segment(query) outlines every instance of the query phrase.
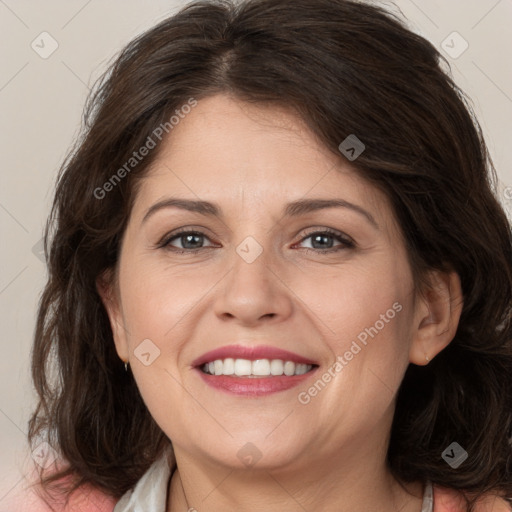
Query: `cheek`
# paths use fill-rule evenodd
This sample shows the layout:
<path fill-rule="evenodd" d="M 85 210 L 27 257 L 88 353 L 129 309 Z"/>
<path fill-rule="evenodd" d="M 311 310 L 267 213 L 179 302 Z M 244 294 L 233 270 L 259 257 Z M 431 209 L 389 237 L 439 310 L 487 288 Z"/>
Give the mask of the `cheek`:
<path fill-rule="evenodd" d="M 383 398 L 382 392 L 394 391 L 398 388 L 409 360 L 410 331 L 412 307 L 412 277 L 407 266 L 397 253 L 387 258 L 382 255 L 371 264 L 347 266 L 328 276 L 314 279 L 310 276 L 301 278 L 301 283 L 297 282 L 298 295 L 307 297 L 305 302 L 329 352 L 329 368 L 341 355 L 343 368 L 338 365 L 339 378 L 334 379 L 330 396 L 325 395 L 324 399 L 337 401 L 342 396 L 359 397 L 359 403 L 378 403 L 372 401 Z"/>
<path fill-rule="evenodd" d="M 154 338 L 163 341 L 173 336 L 173 331 L 179 330 L 179 323 L 192 312 L 207 292 L 211 285 L 208 279 L 213 280 L 210 272 L 210 277 L 198 273 L 176 269 L 166 268 L 160 264 L 147 264 L 138 268 L 133 265 L 131 273 L 125 275 L 123 294 L 123 309 L 128 329 L 132 335 L 132 344 L 140 337 Z"/>
<path fill-rule="evenodd" d="M 316 324 L 320 326 L 328 339 L 340 340 L 342 349 L 348 338 L 353 338 L 376 324 L 379 332 L 395 330 L 402 330 L 405 324 L 403 311 L 407 310 L 411 298 L 410 289 L 411 285 L 409 273 L 392 262 L 380 261 L 372 265 L 366 264 L 341 267 L 336 271 L 331 270 L 327 273 L 301 273 L 293 282 L 294 291 L 302 299 Z"/>
<path fill-rule="evenodd" d="M 316 325 L 328 324 L 328 328 L 323 328 L 324 342 L 330 353 L 329 361 L 317 377 L 329 383 L 324 386 L 313 383 L 312 387 L 303 389 L 302 399 L 310 397 L 310 415 L 319 418 L 326 427 L 325 437 L 327 442 L 351 432 L 366 432 L 370 438 L 373 429 L 381 428 L 389 418 L 392 403 L 408 365 L 408 324 L 410 320 L 410 297 L 405 288 L 388 274 L 357 274 L 352 272 L 338 283 L 347 285 L 342 287 L 332 286 L 334 291 L 327 293 L 327 287 L 323 288 L 324 294 L 320 296 L 323 307 L 315 311 L 323 320 Z"/>
<path fill-rule="evenodd" d="M 193 316 L 199 302 L 208 289 L 206 281 L 201 282 L 201 276 L 193 277 L 191 271 L 187 274 L 149 262 L 137 265 L 125 266 L 130 271 L 120 275 L 123 297 L 123 312 L 125 317 L 130 349 L 131 370 L 144 402 L 153 418 L 166 434 L 178 437 L 186 435 L 182 422 L 175 419 L 176 411 L 181 411 L 188 418 L 200 417 L 201 411 L 183 388 L 184 375 L 179 365 L 181 353 L 192 333 L 193 323 L 189 322 Z"/>

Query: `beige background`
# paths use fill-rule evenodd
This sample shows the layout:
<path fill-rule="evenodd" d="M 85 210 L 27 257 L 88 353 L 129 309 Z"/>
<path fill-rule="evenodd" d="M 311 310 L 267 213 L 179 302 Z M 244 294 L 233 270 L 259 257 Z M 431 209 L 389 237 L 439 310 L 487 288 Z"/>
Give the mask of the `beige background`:
<path fill-rule="evenodd" d="M 184 1 L 170 0 L 139 1 L 61 0 L 0 0 L 1 66 L 0 82 L 1 134 L 0 230 L 2 245 L 0 268 L 0 303 L 2 319 L 2 352 L 0 362 L 0 512 L 7 512 L 7 501 L 22 485 L 23 469 L 30 457 L 26 444 L 27 421 L 34 402 L 29 373 L 29 359 L 37 304 L 45 279 L 45 268 L 36 251 L 49 208 L 56 173 L 79 127 L 83 105 L 90 86 L 121 47 L 137 34 L 183 5 Z M 512 48 L 512 0 L 396 0 L 395 9 L 400 8 L 409 21 L 410 27 L 430 40 L 443 52 L 442 43 L 452 32 L 457 31 L 469 45 L 466 51 L 456 58 L 448 56 L 456 81 L 472 98 L 477 115 L 483 127 L 500 180 L 500 195 L 506 207 L 512 211 L 512 189 L 503 188 L 512 185 L 512 60 L 510 56 Z M 47 31 L 59 47 L 45 60 L 30 46 L 34 40 L 40 52 L 51 50 L 52 39 L 40 33 Z M 462 50 L 464 42 L 457 36 L 447 39 L 451 53 Z"/>

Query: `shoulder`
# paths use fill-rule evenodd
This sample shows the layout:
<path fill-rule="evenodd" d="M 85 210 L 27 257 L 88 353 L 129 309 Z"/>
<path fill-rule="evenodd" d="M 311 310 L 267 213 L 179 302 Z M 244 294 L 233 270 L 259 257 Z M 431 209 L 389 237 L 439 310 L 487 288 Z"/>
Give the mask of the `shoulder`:
<path fill-rule="evenodd" d="M 434 512 L 465 512 L 464 504 L 465 502 L 461 493 L 456 490 L 435 485 L 433 486 L 434 496 Z M 488 493 L 478 501 L 475 508 L 475 512 L 508 512 L 512 511 L 511 506 L 503 499 L 494 494 Z"/>
<path fill-rule="evenodd" d="M 79 488 L 71 494 L 67 505 L 65 507 L 63 502 L 51 502 L 51 508 L 42 496 L 39 487 L 32 482 L 17 491 L 12 493 L 7 499 L 2 500 L 2 506 L 8 507 L 8 510 L 15 510 L 18 512 L 113 512 L 115 506 L 118 500 L 91 486 L 84 486 Z M 5 510 L 0 507 L 1 512 Z"/>
<path fill-rule="evenodd" d="M 117 500 L 97 489 L 90 487 L 78 488 L 71 496 L 68 507 L 67 507 L 61 512 L 113 512 Z"/>

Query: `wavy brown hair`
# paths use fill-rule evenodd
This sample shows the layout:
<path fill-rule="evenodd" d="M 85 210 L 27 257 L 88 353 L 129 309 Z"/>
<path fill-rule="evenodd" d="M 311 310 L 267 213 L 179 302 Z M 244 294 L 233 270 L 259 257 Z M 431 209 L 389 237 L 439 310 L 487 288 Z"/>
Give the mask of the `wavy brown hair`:
<path fill-rule="evenodd" d="M 454 269 L 460 276 L 465 301 L 455 339 L 425 368 L 410 363 L 399 391 L 387 459 L 390 469 L 399 482 L 423 481 L 465 492 L 469 512 L 479 494 L 492 491 L 512 499 L 512 246 L 510 225 L 495 195 L 496 175 L 480 128 L 466 96 L 451 79 L 448 64 L 431 43 L 408 29 L 401 19 L 383 8 L 350 0 L 253 0 L 234 2 L 218 0 L 193 2 L 128 44 L 98 82 L 86 105 L 82 133 L 61 168 L 52 210 L 44 234 L 49 278 L 40 301 L 32 358 L 32 374 L 39 401 L 29 423 L 29 442 L 44 437 L 70 465 L 40 475 L 44 490 L 54 489 L 64 476 L 73 477 L 65 492 L 88 483 L 117 498 L 131 488 L 170 442 L 147 410 L 131 373 L 126 372 L 115 351 L 109 320 L 95 285 L 98 275 L 117 266 L 120 244 L 140 181 L 158 153 L 159 145 L 105 193 L 98 192 L 156 129 L 189 100 L 225 93 L 246 101 L 284 106 L 295 111 L 330 150 L 342 158 L 337 146 L 350 134 L 356 134 L 367 147 L 353 164 L 359 174 L 384 192 L 390 200 L 404 236 L 417 285 L 424 288 L 426 271 Z M 454 471 L 440 455 L 455 440 L 470 454 L 467 460 Z"/>

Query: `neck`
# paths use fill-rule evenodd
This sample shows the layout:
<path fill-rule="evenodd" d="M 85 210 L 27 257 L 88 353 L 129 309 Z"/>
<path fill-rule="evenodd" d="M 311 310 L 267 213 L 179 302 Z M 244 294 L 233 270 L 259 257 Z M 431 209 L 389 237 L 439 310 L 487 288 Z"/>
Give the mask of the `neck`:
<path fill-rule="evenodd" d="M 324 460 L 317 464 L 309 464 L 302 472 L 281 470 L 249 468 L 243 470 L 221 467 L 212 472 L 210 468 L 187 463 L 180 468 L 179 459 L 178 466 L 170 481 L 167 512 L 200 511 L 218 512 L 228 510 L 250 511 L 257 510 L 264 510 L 268 512 L 294 512 L 298 510 L 320 510 L 342 512 L 365 512 L 369 510 L 378 510 L 382 512 L 420 512 L 422 504 L 423 486 L 420 482 L 404 485 L 405 489 L 394 479 L 384 466 L 371 470 L 366 462 L 361 468 L 354 467 L 348 472 L 346 463 L 341 468 Z"/>

